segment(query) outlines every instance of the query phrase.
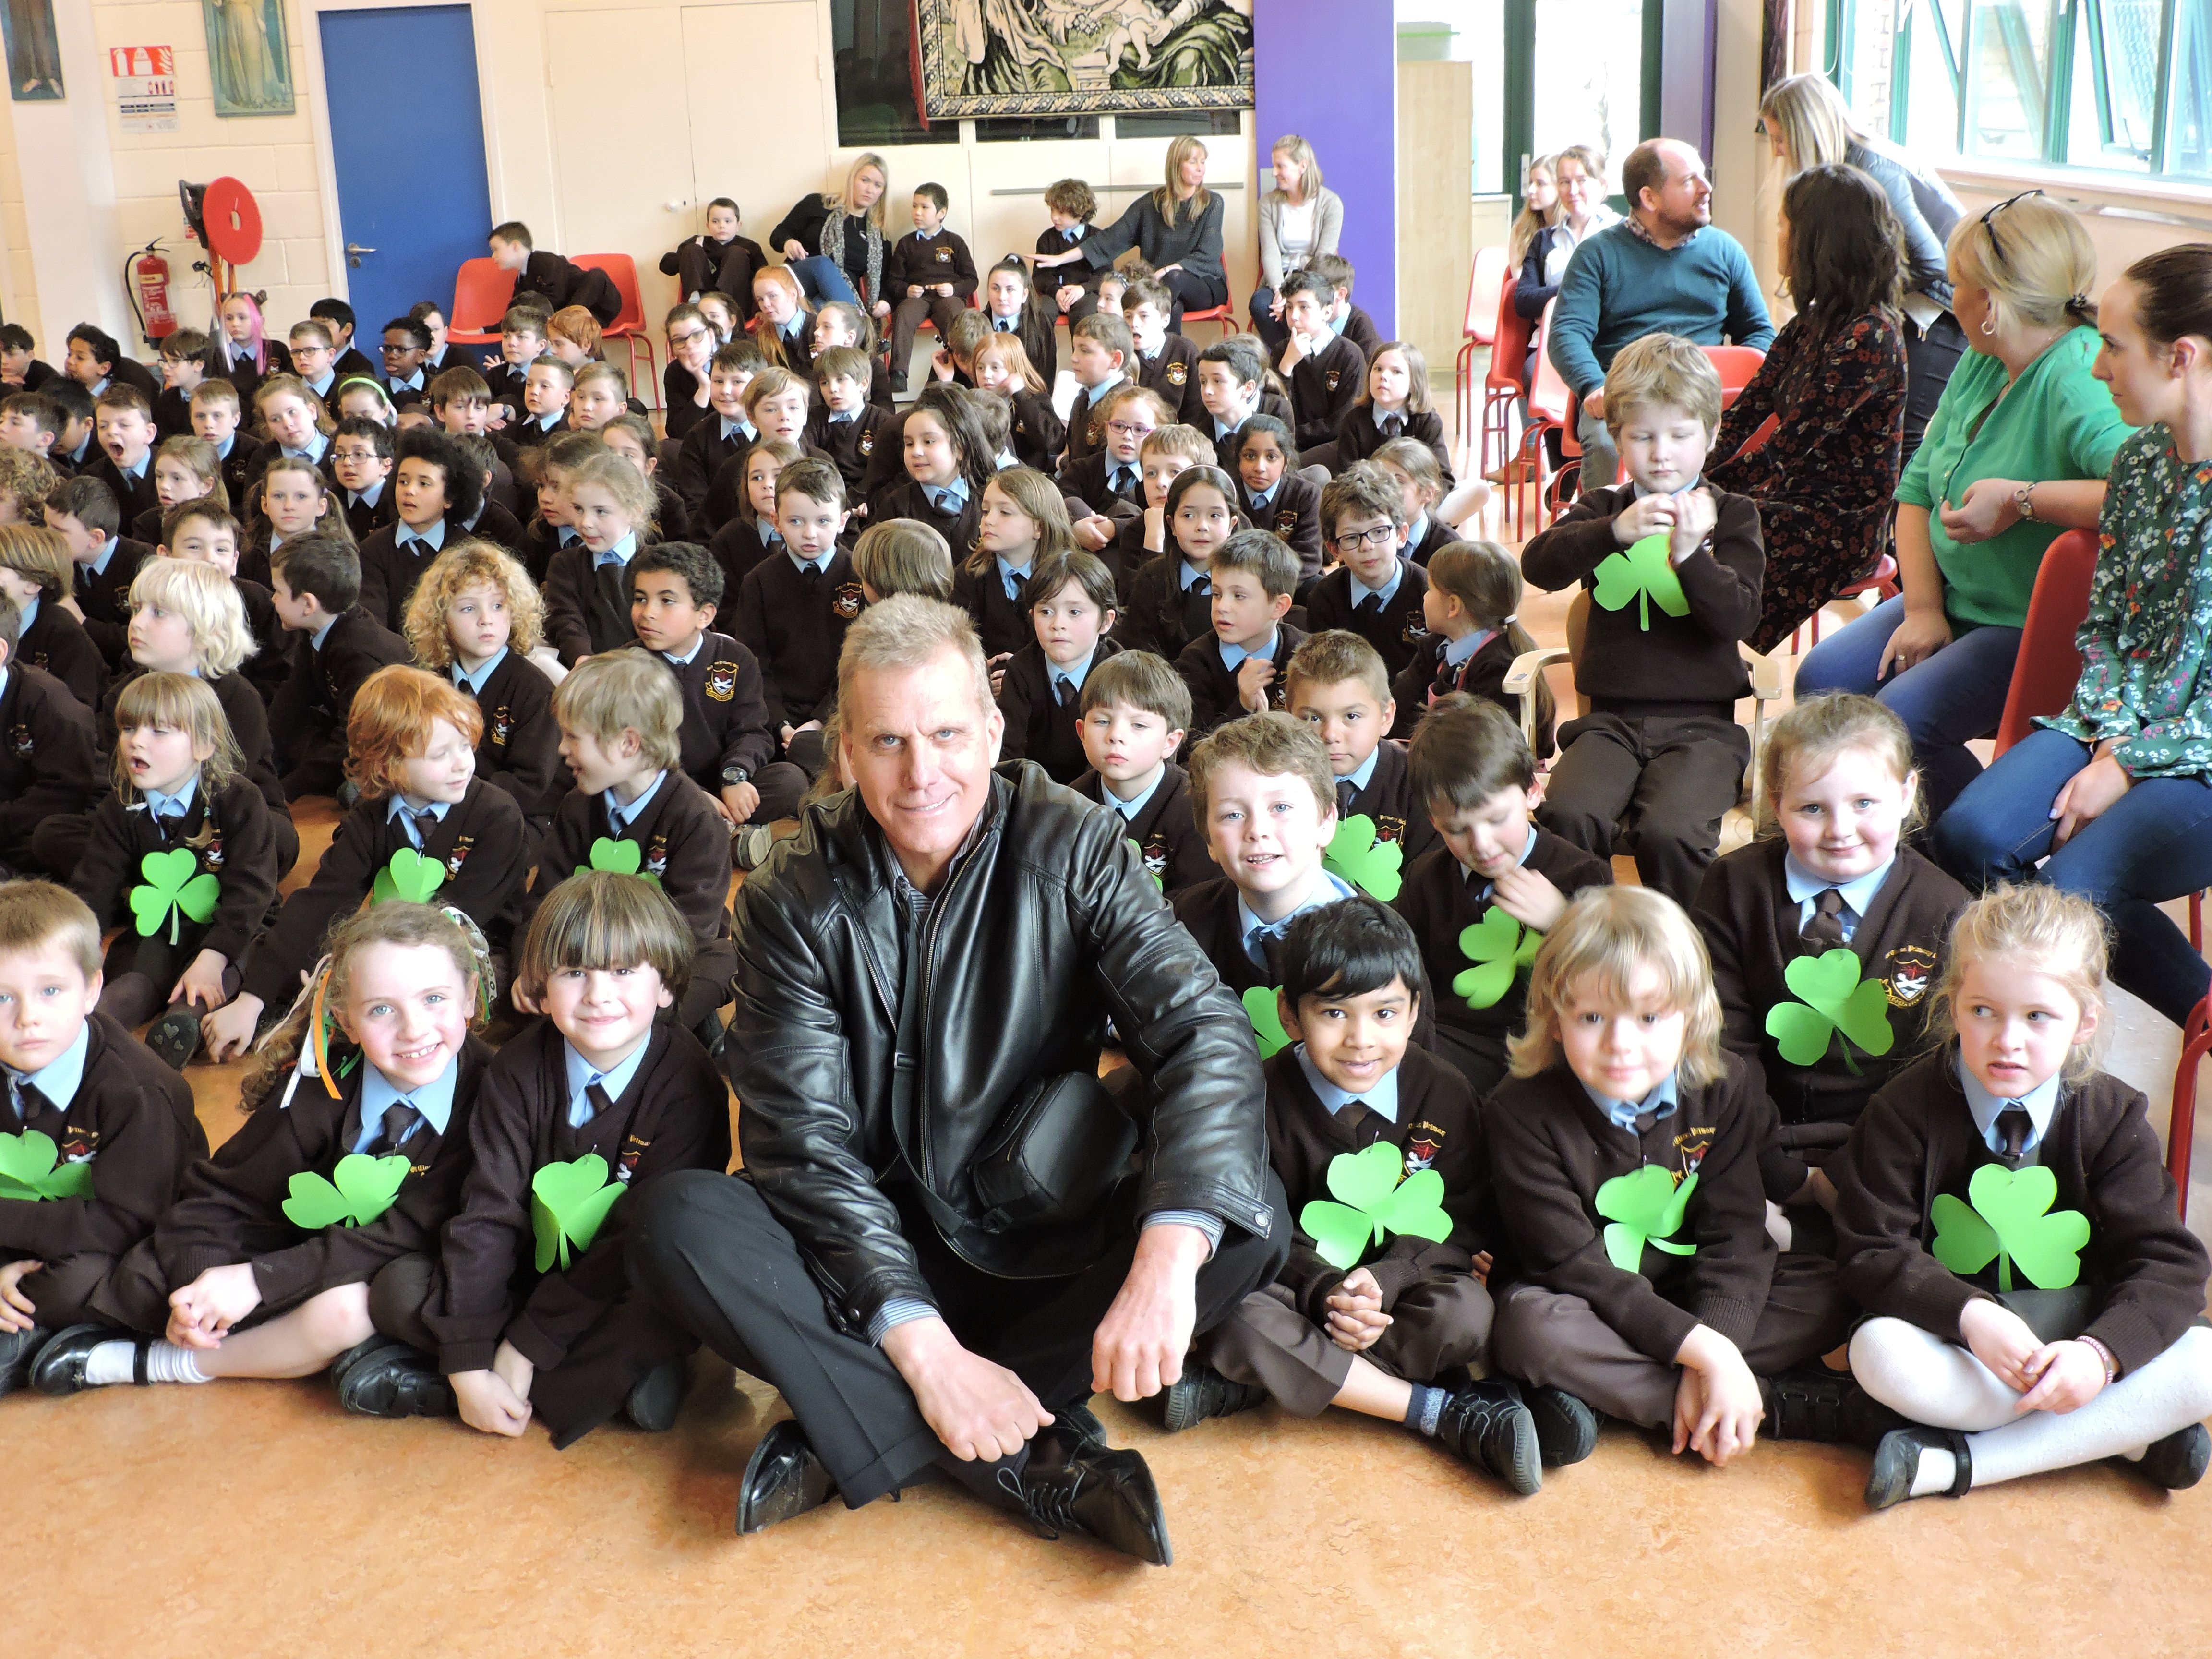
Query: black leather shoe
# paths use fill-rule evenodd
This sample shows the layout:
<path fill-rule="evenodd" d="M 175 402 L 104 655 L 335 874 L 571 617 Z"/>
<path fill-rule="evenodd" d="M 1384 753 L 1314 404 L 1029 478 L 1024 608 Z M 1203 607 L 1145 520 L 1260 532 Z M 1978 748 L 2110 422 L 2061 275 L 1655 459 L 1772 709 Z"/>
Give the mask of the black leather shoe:
<path fill-rule="evenodd" d="M 1000 1473 L 999 1484 L 1019 1504 L 1042 1536 L 1054 1539 L 1072 1531 L 1097 1540 L 1122 1553 L 1156 1565 L 1170 1565 L 1173 1557 L 1158 1492 L 1142 1455 L 1133 1449 L 1083 1449 L 1054 1468 L 1038 1468 L 1034 1464 L 1018 1477 L 1007 1469 Z"/>
<path fill-rule="evenodd" d="M 772 1425 L 757 1445 L 744 1471 L 737 1510 L 735 1530 L 740 1534 L 754 1534 L 823 1505 L 837 1492 L 835 1483 L 796 1419 L 785 1419 Z"/>
<path fill-rule="evenodd" d="M 38 1350 L 31 1365 L 30 1382 L 40 1393 L 57 1397 L 72 1395 L 86 1389 L 85 1370 L 92 1352 L 105 1342 L 120 1340 L 135 1341 L 134 1382 L 144 1384 L 150 1340 L 102 1327 L 87 1324 L 64 1328 Z"/>
<path fill-rule="evenodd" d="M 385 1419 L 453 1416 L 457 1412 L 456 1400 L 449 1382 L 424 1355 L 403 1344 L 386 1342 L 356 1358 L 336 1380 L 340 1403 L 347 1412 Z"/>
<path fill-rule="evenodd" d="M 633 1384 L 625 1399 L 623 1413 L 638 1429 L 651 1433 L 666 1432 L 675 1425 L 689 1380 L 689 1361 L 678 1358 L 653 1368 Z"/>
<path fill-rule="evenodd" d="M 1534 1423 L 1541 1465 L 1547 1468 L 1571 1465 L 1587 1459 L 1595 1450 L 1601 1416 L 1589 1404 L 1563 1390 L 1550 1387 L 1523 1387 L 1520 1392 Z"/>
<path fill-rule="evenodd" d="M 35 1325 L 25 1330 L 0 1334 L 0 1395 L 17 1391 L 28 1384 L 33 1361 L 40 1349 L 52 1338 L 53 1331 Z"/>
<path fill-rule="evenodd" d="M 2202 1423 L 2189 1425 L 2152 1443 L 2142 1460 L 2130 1464 L 2122 1459 L 2122 1467 L 2130 1468 L 2154 1486 L 2168 1490 L 2185 1490 L 2200 1482 L 2212 1460 L 2212 1437 Z"/>
<path fill-rule="evenodd" d="M 1435 1439 L 1465 1462 L 1490 1471 L 1522 1495 L 1532 1495 L 1541 1488 L 1540 1444 L 1534 1419 L 1512 1385 L 1495 1382 L 1478 1383 L 1454 1391 L 1442 1408 Z"/>
<path fill-rule="evenodd" d="M 1209 1418 L 1231 1415 L 1264 1403 L 1270 1396 L 1260 1387 L 1232 1382 L 1193 1359 L 1186 1359 L 1181 1377 L 1166 1389 L 1164 1425 L 1167 1432 L 1178 1432 Z"/>
<path fill-rule="evenodd" d="M 1850 1374 L 1809 1367 L 1759 1380 L 1766 1414 L 1758 1431 L 1765 1437 L 1857 1446 L 1871 1451 L 1892 1431 L 1914 1426 L 1905 1418 L 1868 1395 Z"/>
<path fill-rule="evenodd" d="M 172 1068 L 181 1073 L 198 1051 L 202 1039 L 202 1030 L 197 1011 L 187 1007 L 165 1015 L 153 1022 L 144 1039 L 145 1046 Z"/>
<path fill-rule="evenodd" d="M 1872 1510 L 1885 1510 L 1909 1498 L 1923 1449 L 1948 1449 L 1954 1458 L 1954 1478 L 1943 1496 L 1960 1498 L 1972 1487 L 1972 1462 L 1966 1435 L 1957 1431 L 1912 1425 L 1884 1435 L 1876 1448 L 1864 1500 Z"/>
<path fill-rule="evenodd" d="M 1075 1401 L 1053 1407 L 1054 1423 L 1038 1431 L 1036 1440 L 1048 1440 L 1063 1449 L 1066 1455 L 1072 1456 L 1081 1451 L 1108 1449 L 1108 1441 L 1104 1425 L 1085 1401 Z"/>

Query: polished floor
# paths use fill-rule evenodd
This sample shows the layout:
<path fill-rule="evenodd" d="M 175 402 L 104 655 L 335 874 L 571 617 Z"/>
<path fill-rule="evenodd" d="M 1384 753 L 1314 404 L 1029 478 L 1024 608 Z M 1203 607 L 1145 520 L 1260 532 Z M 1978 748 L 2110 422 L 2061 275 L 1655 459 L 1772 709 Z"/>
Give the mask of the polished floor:
<path fill-rule="evenodd" d="M 1167 1437 L 1152 1408 L 1099 1404 L 1113 1439 L 1146 1452 L 1168 1504 L 1176 1565 L 1150 1570 L 1075 1539 L 1053 1542 L 943 1486 L 850 1514 L 835 1507 L 748 1540 L 732 1535 L 736 1480 L 756 1439 L 784 1410 L 771 1389 L 702 1355 L 683 1420 L 664 1437 L 611 1426 L 557 1454 L 539 1431 L 508 1443 L 446 1422 L 347 1419 L 325 1381 L 103 1391 L 59 1402 L 19 1395 L 0 1402 L 1 1515 L 17 1571 L 0 1607 L 0 1656 L 396 1656 L 542 1659 L 573 1655 L 1268 1656 L 1683 1655 L 1960 1655 L 2094 1650 L 2145 1656 L 2212 1652 L 2212 1488 L 2168 1497 L 2103 1466 L 1870 1516 L 1861 1505 L 1866 1458 L 1844 1449 L 1763 1443 L 1738 1468 L 1716 1473 L 1632 1431 L 1608 1428 L 1595 1456 L 1521 1500 L 1396 1428 L 1341 1416 L 1305 1425 L 1270 1407 Z M 2163 1126 L 2178 1042 L 2162 1021 L 2124 999 L 2110 1066 L 2152 1096 L 2152 1121 Z M 190 1071 L 211 1140 L 237 1127 L 235 1066 Z M 1559 603 L 1533 594 L 1522 614 L 1540 641 L 1559 637 Z M 301 815 L 309 861 L 328 841 L 328 808 Z M 2201 1231 L 2212 1211 L 2202 1181 L 2192 1209 Z M 2212 1130 L 2196 1164 L 2212 1176 Z"/>

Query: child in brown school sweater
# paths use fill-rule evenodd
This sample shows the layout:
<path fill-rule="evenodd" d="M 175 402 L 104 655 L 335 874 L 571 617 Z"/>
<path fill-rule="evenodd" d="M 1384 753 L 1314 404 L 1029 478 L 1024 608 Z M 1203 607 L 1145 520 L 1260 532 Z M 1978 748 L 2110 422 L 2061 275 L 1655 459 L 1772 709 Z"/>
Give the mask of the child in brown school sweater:
<path fill-rule="evenodd" d="M 1899 717 L 1870 697 L 1838 693 L 1800 702 L 1770 732 L 1759 787 L 1771 833 L 1726 855 L 1707 869 L 1693 911 L 1712 959 L 1729 1049 L 1762 1066 L 1780 1126 L 1760 1157 L 1767 1197 L 1812 1226 L 1806 1248 L 1823 1248 L 1826 1220 L 1803 1206 L 1832 1212 L 1836 1191 L 1821 1168 L 1836 1157 L 1872 1094 L 1935 1042 L 1927 1023 L 1952 924 L 1969 896 L 1958 883 L 1901 841 L 1918 807 L 1910 737 Z M 1840 951 L 1850 954 L 1841 981 L 1817 993 L 1832 1000 L 1853 994 L 1860 980 L 1882 987 L 1870 1014 L 1842 1028 L 1804 1018 L 1815 963 Z"/>
<path fill-rule="evenodd" d="M 1336 785 L 1340 827 L 1357 817 L 1367 819 L 1373 830 L 1367 844 L 1331 849 L 1343 873 L 1386 902 L 1395 897 L 1406 868 L 1437 843 L 1436 830 L 1411 792 L 1405 747 L 1386 737 L 1395 714 L 1383 660 L 1370 644 L 1357 634 L 1340 629 L 1311 635 L 1291 655 L 1286 673 L 1288 712 L 1313 726 L 1326 745 Z M 1396 856 L 1378 855 L 1376 848 L 1395 848 Z"/>
<path fill-rule="evenodd" d="M 29 523 L 0 523 L 0 595 L 13 601 L 21 619 L 15 654 L 23 663 L 43 670 L 64 684 L 88 711 L 96 711 L 105 691 L 109 670 L 100 649 L 66 604 L 72 595 L 75 565 L 68 544 L 58 531 Z"/>
<path fill-rule="evenodd" d="M 805 458 L 798 447 L 781 439 L 763 438 L 745 452 L 742 464 L 744 491 L 735 514 L 713 534 L 707 549 L 722 573 L 726 599 L 733 602 L 745 575 L 771 553 L 782 550 L 781 535 L 776 526 L 775 483 L 783 468 Z"/>
<path fill-rule="evenodd" d="M 1720 1046 L 1721 1014 L 1704 947 L 1690 920 L 1665 896 L 1642 888 L 1604 887 L 1580 893 L 1547 936 L 1532 967 L 1526 1029 L 1512 1041 L 1513 1076 L 1484 1102 L 1485 1139 L 1503 1224 L 1494 1279 L 1503 1283 L 1492 1340 L 1492 1358 L 1504 1372 L 1647 1429 L 1672 1428 L 1672 1444 L 1723 1467 L 1748 1450 L 1761 1425 L 1771 1437 L 1816 1437 L 1848 1384 L 1838 1375 L 1808 1368 L 1849 1333 L 1850 1313 L 1828 1259 L 1778 1253 L 1767 1230 L 1758 1159 L 1768 1120 L 1759 1073 Z"/>
<path fill-rule="evenodd" d="M 62 1332 L 38 1354 L 31 1381 L 51 1395 L 127 1382 L 203 1383 L 218 1377 L 298 1378 L 331 1370 L 345 1407 L 380 1416 L 451 1413 L 452 1394 L 436 1376 L 395 1362 L 403 1352 L 379 1334 L 372 1316 L 372 1280 L 395 1258 L 430 1249 L 456 1206 L 468 1161 L 468 1118 L 489 1051 L 473 1036 L 487 965 L 463 925 L 441 908 L 393 901 L 344 919 L 330 938 L 327 964 L 248 1070 L 240 1097 L 249 1118 L 216 1154 L 191 1164 L 180 1195 L 94 1296 L 92 1323 Z M 343 1188 L 332 1179 L 343 1160 L 354 1159 Z"/>
<path fill-rule="evenodd" d="M 1083 682 L 1080 736 L 1090 769 L 1073 782 L 1073 789 L 1121 815 L 1146 868 L 1170 897 L 1221 874 L 1210 853 L 1206 835 L 1195 822 L 1188 774 L 1174 759 L 1191 721 L 1188 690 L 1168 662 L 1150 652 L 1126 651 L 1093 667 Z"/>
<path fill-rule="evenodd" d="M 620 1410 L 638 1427 L 656 1432 L 673 1426 L 696 1340 L 663 1318 L 629 1288 L 623 1255 L 640 1193 L 671 1170 L 726 1170 L 731 1152 L 728 1090 L 714 1065 L 690 1033 L 655 1019 L 684 994 L 692 972 L 692 935 L 666 896 L 638 877 L 596 871 L 564 883 L 539 910 L 517 956 L 519 994 L 544 1012 L 502 1046 L 483 1076 L 470 1126 L 471 1166 L 458 1206 L 434 1251 L 399 1259 L 380 1273 L 374 1300 L 412 1347 L 435 1353 L 465 1422 L 480 1431 L 516 1437 L 537 1416 L 563 1448 Z M 575 1185 L 558 1211 L 538 1193 L 548 1170 Z"/>
<path fill-rule="evenodd" d="M 2096 1068 L 2096 1050 L 2107 1026 L 2106 924 L 2087 901 L 2041 884 L 1993 890 L 1960 915 L 1933 1007 L 1950 1041 L 1889 1079 L 1861 1115 L 1835 1172 L 1843 1283 L 1869 1316 L 1850 1340 L 1851 1370 L 1871 1399 L 1902 1417 L 1876 1446 L 1865 1500 L 1874 1509 L 2106 1459 L 2165 1490 L 2195 1486 L 2212 1460 L 2212 1332 L 2203 1328 L 2208 1255 L 2182 1220 L 2142 1094 Z"/>
<path fill-rule="evenodd" d="M 776 523 L 782 547 L 746 572 L 732 615 L 732 635 L 751 650 L 762 666 L 769 715 L 787 757 L 813 776 L 822 765 L 821 723 L 835 700 L 836 666 L 846 629 L 866 603 L 850 557 L 838 543 L 849 520 L 842 478 L 830 463 L 804 459 L 786 466 L 775 479 Z"/>
<path fill-rule="evenodd" d="M 1723 817 L 1737 799 L 1748 756 L 1748 734 L 1734 721 L 1735 705 L 1750 684 L 1737 648 L 1759 618 L 1765 559 L 1756 503 L 1701 484 L 1702 467 L 1722 410 L 1719 376 L 1702 349 L 1674 335 L 1653 334 L 1624 347 L 1608 372 L 1604 414 L 1632 482 L 1584 494 L 1565 519 L 1527 544 L 1521 564 L 1528 581 L 1553 591 L 1588 584 L 1594 599 L 1575 676 L 1588 713 L 1565 727 L 1543 813 L 1547 829 L 1601 858 L 1613 852 L 1617 821 L 1628 816 L 1642 882 L 1687 905 L 1717 848 Z"/>
<path fill-rule="evenodd" d="M 1164 504 L 1167 547 L 1139 565 L 1124 586 L 1125 606 L 1117 632 L 1125 645 L 1175 660 L 1190 641 L 1211 635 L 1212 595 L 1211 565 L 1214 553 L 1245 525 L 1237 507 L 1236 487 L 1225 472 L 1212 465 L 1195 465 L 1184 467 L 1169 483 Z"/>
<path fill-rule="evenodd" d="M 1329 1404 L 1406 1425 L 1526 1495 L 1541 1487 L 1541 1464 L 1579 1462 L 1595 1445 L 1587 1419 L 1541 1389 L 1528 1404 L 1516 1383 L 1453 1381 L 1448 1374 L 1484 1368 L 1493 1310 L 1486 1286 L 1488 1182 L 1475 1100 L 1458 1075 L 1409 1044 L 1422 974 L 1419 948 L 1405 922 L 1376 900 L 1362 896 L 1301 914 L 1285 936 L 1278 1015 L 1290 1043 L 1267 1060 L 1268 1152 L 1297 1226 L 1287 1263 L 1271 1286 L 1246 1297 L 1230 1318 L 1200 1338 L 1195 1358 L 1168 1391 L 1165 1421 L 1170 1432 L 1274 1398 L 1293 1414 L 1316 1418 Z M 1339 1202 L 1330 1178 L 1374 1163 L 1384 1171 L 1384 1190 L 1422 1191 L 1425 1209 L 1382 1239 L 1369 1217 Z"/>
<path fill-rule="evenodd" d="M 1029 611 L 1036 597 L 1030 587 L 1042 562 L 1076 551 L 1062 495 L 1049 478 L 1025 466 L 998 470 L 981 488 L 973 545 L 963 556 L 955 577 L 953 602 L 969 612 L 995 678 L 1012 655 L 1036 643 Z"/>
<path fill-rule="evenodd" d="M 1089 764 L 1080 728 L 1082 697 L 1090 673 L 1121 653 L 1121 647 L 1109 635 L 1116 612 L 1114 581 L 1103 562 L 1079 550 L 1043 558 L 1029 572 L 1024 598 L 1029 606 L 1031 636 L 997 675 L 996 697 L 1006 722 L 1000 758 L 1035 760 L 1058 782 L 1072 786 L 1086 773 Z M 1000 474 L 986 494 L 987 507 L 993 494 L 1021 468 Z M 1040 474 L 1029 474 L 1043 488 L 1050 488 Z"/>
<path fill-rule="evenodd" d="M 290 640 L 289 675 L 271 700 L 270 722 L 286 797 L 337 793 L 343 781 L 350 709 L 359 690 L 376 671 L 408 660 L 404 640 L 384 629 L 357 603 L 360 572 L 356 551 L 338 538 L 317 534 L 287 542 L 276 550 L 272 573 L 271 604 Z"/>
<path fill-rule="evenodd" d="M 368 536 L 357 547 L 362 574 L 359 604 L 382 626 L 396 635 L 404 632 L 410 599 L 424 573 L 446 546 L 460 539 L 461 526 L 476 516 L 482 505 L 482 476 L 450 436 L 438 430 L 423 430 L 401 434 L 397 444 L 398 460 L 390 485 L 397 518 Z"/>
<path fill-rule="evenodd" d="M 13 600 L 0 592 L 0 874 L 19 874 L 43 870 L 33 843 L 41 823 L 55 815 L 90 812 L 103 793 L 95 769 L 93 717 L 58 679 L 15 659 L 20 615 Z"/>
<path fill-rule="evenodd" d="M 1455 538 L 1437 552 L 1425 571 L 1428 585 L 1422 604 L 1426 630 L 1418 651 L 1394 681 L 1393 696 L 1398 709 L 1394 735 L 1408 737 L 1427 708 L 1458 692 L 1491 702 L 1518 723 L 1522 711 L 1520 698 L 1505 693 L 1503 685 L 1516 658 L 1536 647 L 1516 617 L 1524 589 L 1519 568 L 1510 551 L 1492 542 L 1461 542 Z M 1547 683 L 1540 673 L 1535 679 L 1533 747 L 1540 757 L 1553 753 L 1555 703 Z"/>
<path fill-rule="evenodd" d="M 1348 465 L 1321 493 L 1321 526 L 1325 547 L 1339 562 L 1313 584 L 1305 599 L 1307 627 L 1315 634 L 1334 629 L 1352 629 L 1379 653 L 1388 678 L 1404 672 L 1429 642 L 1425 601 L 1430 584 L 1428 574 L 1403 554 L 1407 527 L 1400 487 L 1378 465 Z M 1404 720 L 1408 732 L 1419 709 Z"/>
<path fill-rule="evenodd" d="M 1230 719 L 1286 708 L 1288 664 L 1306 635 L 1286 622 L 1297 577 L 1297 558 L 1282 539 L 1262 529 L 1239 532 L 1212 556 L 1209 569 L 1212 596 L 1210 632 L 1187 643 L 1175 662 L 1192 693 L 1194 733 L 1201 737 Z"/>
<path fill-rule="evenodd" d="M 52 883 L 24 880 L 0 884 L 0 993 L 10 1012 L 0 1023 L 0 1065 L 8 1067 L 8 1105 L 0 1130 L 51 1163 L 49 1174 L 10 1183 L 0 1200 L 0 1395 L 24 1387 L 39 1352 L 60 1333 L 98 1316 L 89 1308 L 121 1258 L 147 1236 L 175 1198 L 191 1160 L 207 1152 L 189 1087 L 95 1006 L 102 994 L 99 923 L 82 902 Z"/>
<path fill-rule="evenodd" d="M 547 635 L 564 665 L 574 668 L 589 656 L 634 643 L 626 565 L 640 547 L 654 538 L 653 488 L 628 461 L 602 446 L 563 470 L 564 495 L 578 538 L 553 552 L 544 586 Z"/>

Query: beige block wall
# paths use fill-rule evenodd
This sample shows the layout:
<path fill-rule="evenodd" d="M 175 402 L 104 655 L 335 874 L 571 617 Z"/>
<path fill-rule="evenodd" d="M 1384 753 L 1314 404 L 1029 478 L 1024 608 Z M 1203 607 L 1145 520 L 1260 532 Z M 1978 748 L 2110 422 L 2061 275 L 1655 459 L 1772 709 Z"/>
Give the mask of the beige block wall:
<path fill-rule="evenodd" d="M 43 343 L 46 337 L 40 325 L 37 284 L 31 257 L 31 234 L 17 154 L 14 123 L 8 100 L 0 98 L 0 307 L 4 307 L 7 319 L 25 323 Z"/>

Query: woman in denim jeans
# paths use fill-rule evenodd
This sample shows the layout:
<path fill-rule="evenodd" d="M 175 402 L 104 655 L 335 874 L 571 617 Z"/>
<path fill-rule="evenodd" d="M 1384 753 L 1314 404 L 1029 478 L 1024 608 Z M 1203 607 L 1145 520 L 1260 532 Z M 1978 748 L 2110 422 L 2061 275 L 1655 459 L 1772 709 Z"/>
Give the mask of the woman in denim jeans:
<path fill-rule="evenodd" d="M 884 231 L 889 170 L 881 155 L 866 151 L 854 160 L 842 193 L 821 193 L 803 198 L 773 230 L 771 245 L 783 252 L 812 310 L 831 300 L 865 306 L 880 319 L 891 310 L 881 294 L 886 240 Z"/>

